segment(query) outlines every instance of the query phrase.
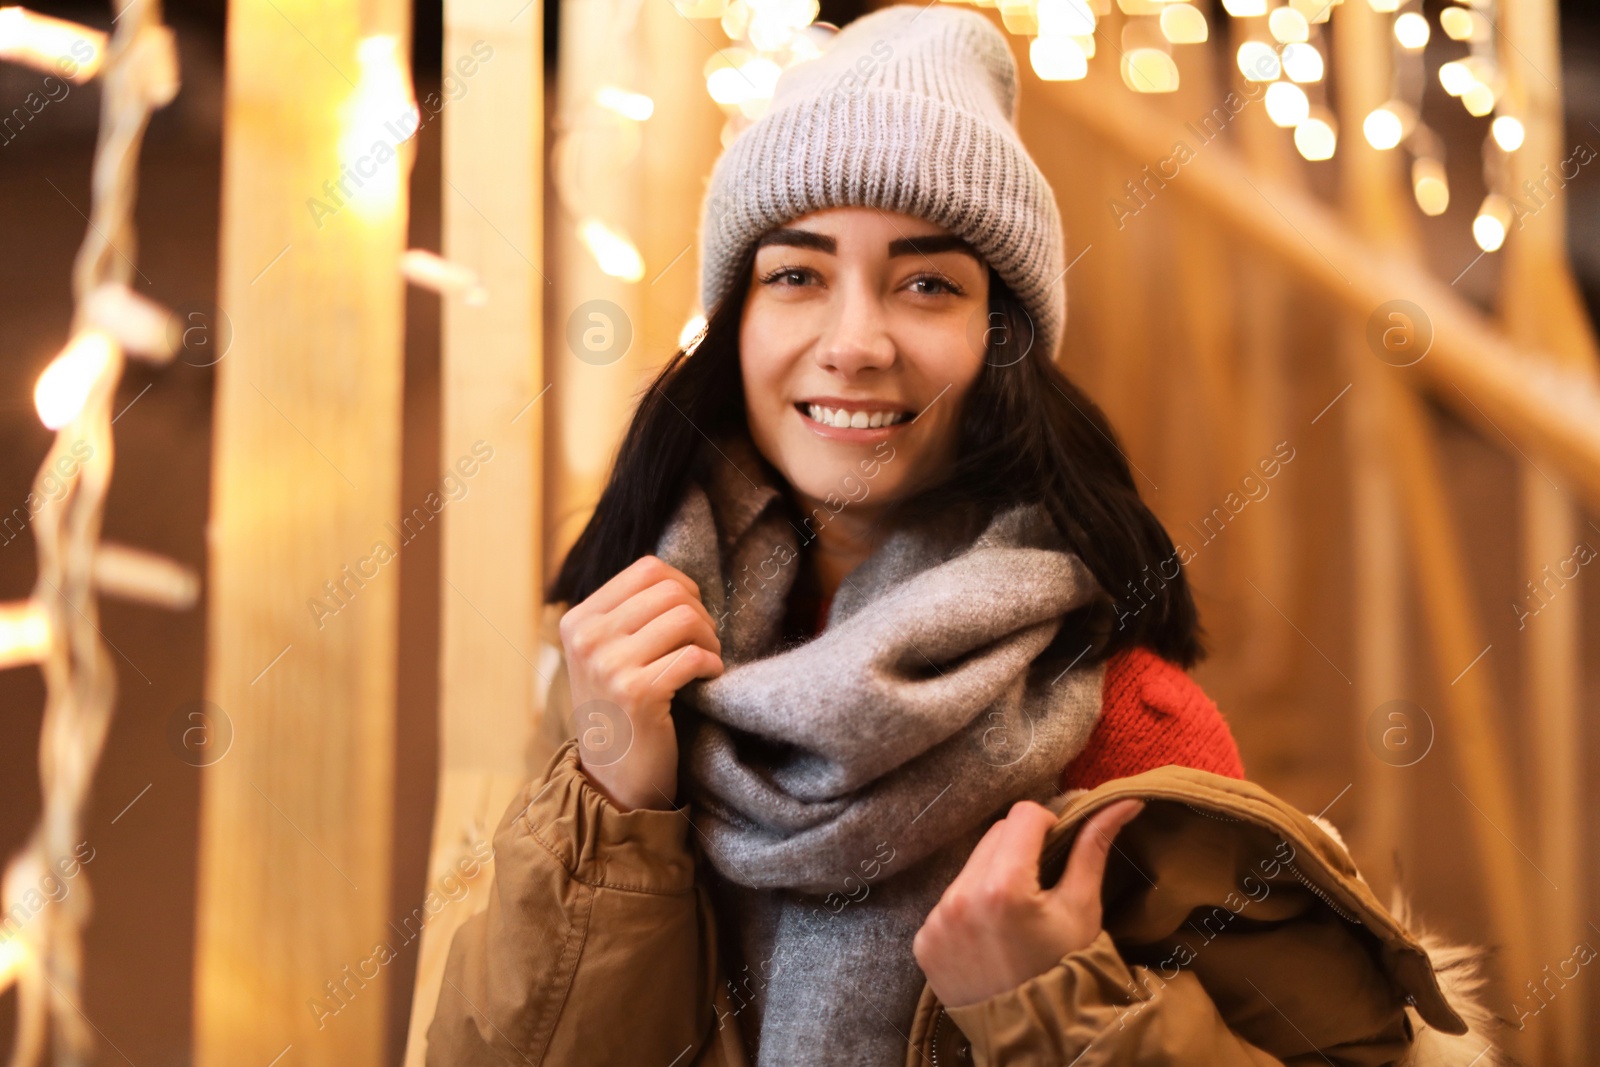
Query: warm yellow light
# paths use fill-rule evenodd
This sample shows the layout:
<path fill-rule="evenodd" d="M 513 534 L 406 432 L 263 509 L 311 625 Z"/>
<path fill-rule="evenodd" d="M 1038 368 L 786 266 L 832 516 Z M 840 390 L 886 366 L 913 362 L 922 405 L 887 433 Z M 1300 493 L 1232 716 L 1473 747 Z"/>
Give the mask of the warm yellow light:
<path fill-rule="evenodd" d="M 4 992 L 11 986 L 26 967 L 30 958 L 29 950 L 21 937 L 14 933 L 0 940 L 0 992 Z"/>
<path fill-rule="evenodd" d="M 1118 7 L 1124 15 L 1135 16 L 1150 16 L 1159 14 L 1163 0 L 1117 0 Z"/>
<path fill-rule="evenodd" d="M 1030 65 L 1041 79 L 1051 81 L 1076 80 L 1081 79 L 1087 75 L 1087 57 L 1075 38 L 1070 36 L 1034 37 L 1029 46 Z"/>
<path fill-rule="evenodd" d="M 50 647 L 50 627 L 47 613 L 40 603 L 31 601 L 0 604 L 0 669 L 36 663 L 43 660 Z M 5 989 L 7 945 L 16 943 L 16 938 L 0 942 L 0 990 Z"/>
<path fill-rule="evenodd" d="M 1123 82 L 1134 91 L 1148 93 L 1162 93 L 1175 91 L 1179 84 L 1179 70 L 1169 54 L 1156 48 L 1135 48 L 1125 52 L 1120 63 Z"/>
<path fill-rule="evenodd" d="M 1450 198 L 1448 184 L 1444 165 L 1439 160 L 1420 156 L 1413 162 L 1412 175 L 1414 195 L 1420 210 L 1432 218 L 1441 215 L 1447 210 Z"/>
<path fill-rule="evenodd" d="M 1388 150 L 1397 146 L 1406 134 L 1403 121 L 1397 111 L 1387 105 L 1375 109 L 1366 116 L 1363 125 L 1363 132 L 1369 144 L 1374 148 L 1380 150 Z"/>
<path fill-rule="evenodd" d="M 360 214 L 369 218 L 388 217 L 399 207 L 408 175 L 405 168 L 397 164 L 402 144 L 415 135 L 421 118 L 413 96 L 408 64 L 401 59 L 398 39 L 388 34 L 365 38 L 358 44 L 357 57 L 360 71 L 354 91 L 345 106 L 344 127 L 339 153 L 342 165 L 339 184 L 342 189 L 346 180 L 356 185 L 348 204 Z"/>
<path fill-rule="evenodd" d="M 1476 83 L 1476 79 L 1464 62 L 1458 60 L 1444 63 L 1439 70 L 1439 79 L 1442 87 L 1452 96 L 1459 96 Z"/>
<path fill-rule="evenodd" d="M 1097 22 L 1095 14 L 1084 0 L 1039 0 L 1036 16 L 1040 35 L 1048 37 L 1093 35 Z"/>
<path fill-rule="evenodd" d="M 1460 95 L 1464 106 L 1469 113 L 1477 117 L 1482 117 L 1491 113 L 1494 109 L 1496 102 L 1496 96 L 1494 90 L 1489 86 L 1481 82 L 1476 82 Z"/>
<path fill-rule="evenodd" d="M 1268 26 L 1273 38 L 1281 43 L 1296 43 L 1308 41 L 1309 36 L 1309 28 L 1306 18 L 1298 11 L 1291 7 L 1281 7 L 1272 11 L 1268 19 Z"/>
<path fill-rule="evenodd" d="M 1322 161 L 1331 158 L 1335 152 L 1337 138 L 1332 116 L 1324 112 L 1314 117 L 1309 117 L 1295 128 L 1294 141 L 1297 149 L 1304 158 L 1311 161 Z"/>
<path fill-rule="evenodd" d="M 1010 33 L 1019 36 L 1034 36 L 1039 32 L 1037 16 L 1034 3 L 1029 0 L 999 0 L 998 7 L 1004 28 Z"/>
<path fill-rule="evenodd" d="M 644 276 L 644 263 L 634 244 L 626 237 L 610 228 L 598 219 L 589 218 L 581 222 L 578 227 L 579 238 L 594 257 L 601 270 L 608 275 L 630 282 L 638 282 Z"/>
<path fill-rule="evenodd" d="M 1295 128 L 1309 116 L 1309 101 L 1305 93 L 1299 86 L 1289 82 L 1278 81 L 1267 85 L 1265 101 L 1268 116 L 1275 125 L 1282 128 Z"/>
<path fill-rule="evenodd" d="M 680 15 L 686 18 L 696 19 L 721 18 L 727 10 L 727 0 L 673 0 L 674 6 Z"/>
<path fill-rule="evenodd" d="M 1223 0 L 1223 7 L 1230 16 L 1238 18 L 1247 17 L 1257 17 L 1266 14 L 1266 0 Z"/>
<path fill-rule="evenodd" d="M 1488 35 L 1488 23 L 1482 16 L 1468 9 L 1460 7 L 1447 7 L 1440 11 L 1439 19 L 1441 27 L 1447 36 L 1456 41 L 1469 41 L 1486 39 Z"/>
<path fill-rule="evenodd" d="M 1325 70 L 1323 57 L 1315 46 L 1307 43 L 1291 43 L 1284 46 L 1282 52 L 1283 73 L 1293 81 L 1300 83 L 1313 83 L 1321 80 Z"/>
<path fill-rule="evenodd" d="M 1430 27 L 1425 17 L 1417 12 L 1407 12 L 1398 16 L 1393 25 L 1393 31 L 1396 39 L 1404 49 L 1413 51 L 1421 49 L 1427 44 L 1430 36 Z"/>
<path fill-rule="evenodd" d="M 1328 22 L 1331 15 L 1332 8 L 1343 0 L 1290 0 L 1290 6 L 1304 17 L 1309 24 L 1319 24 Z"/>
<path fill-rule="evenodd" d="M 613 86 L 602 86 L 596 93 L 596 102 L 601 106 L 621 116 L 640 122 L 648 120 L 653 114 L 654 104 L 652 98 L 646 95 L 621 89 Z"/>
<path fill-rule="evenodd" d="M 1368 0 L 1369 7 L 1375 12 L 1384 13 L 1391 13 L 1397 11 L 1401 0 Z"/>
<path fill-rule="evenodd" d="M 1525 141 L 1525 128 L 1519 119 L 1507 114 L 1496 117 L 1491 125 L 1491 135 L 1502 150 L 1509 152 L 1516 151 Z"/>
<path fill-rule="evenodd" d="M 1512 220 L 1511 203 L 1501 194 L 1491 193 L 1485 197 L 1473 222 L 1473 235 L 1480 248 L 1487 252 L 1495 252 L 1502 247 Z"/>
<path fill-rule="evenodd" d="M 0 60 L 14 62 L 62 76 L 75 83 L 87 82 L 97 73 L 103 61 L 107 40 L 105 33 L 68 21 L 39 14 L 17 6 L 0 7 Z"/>
<path fill-rule="evenodd" d="M 1187 3 L 1171 3 L 1163 7 L 1160 16 L 1160 27 L 1163 34 L 1169 42 L 1176 44 L 1186 44 L 1203 43 L 1208 39 L 1208 24 L 1203 14 L 1195 7 Z"/>
<path fill-rule="evenodd" d="M 111 365 L 117 353 L 114 341 L 108 333 L 92 328 L 81 331 L 41 374 L 34 391 L 35 407 L 44 425 L 51 430 L 58 430 L 77 419 L 95 384 Z"/>
<path fill-rule="evenodd" d="M 1092 59 L 1096 54 L 1096 35 L 1092 35 L 1078 36 L 1073 38 L 1086 57 Z"/>
<path fill-rule="evenodd" d="M 1282 69 L 1278 53 L 1272 46 L 1260 41 L 1245 41 L 1237 50 L 1237 64 L 1246 80 L 1258 82 L 1271 82 L 1277 80 Z"/>
<path fill-rule="evenodd" d="M 707 325 L 707 320 L 702 314 L 696 313 L 689 318 L 680 331 L 678 342 L 680 349 L 690 349 L 697 344 L 700 335 Z"/>

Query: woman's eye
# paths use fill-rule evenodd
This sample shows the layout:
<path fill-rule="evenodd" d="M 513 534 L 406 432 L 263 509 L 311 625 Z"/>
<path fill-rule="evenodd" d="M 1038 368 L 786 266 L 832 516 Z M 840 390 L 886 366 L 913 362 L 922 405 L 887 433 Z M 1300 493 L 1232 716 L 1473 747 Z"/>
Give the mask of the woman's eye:
<path fill-rule="evenodd" d="M 932 288 L 916 289 L 920 295 L 937 295 L 941 293 L 947 293 L 958 296 L 962 290 L 951 281 L 942 277 L 930 275 L 926 275 L 917 278 L 911 283 L 913 287 L 922 286 L 928 286 Z"/>
<path fill-rule="evenodd" d="M 775 270 L 766 275 L 762 280 L 763 284 L 784 287 L 797 287 L 804 284 L 810 277 L 812 272 L 805 268 L 783 267 Z"/>

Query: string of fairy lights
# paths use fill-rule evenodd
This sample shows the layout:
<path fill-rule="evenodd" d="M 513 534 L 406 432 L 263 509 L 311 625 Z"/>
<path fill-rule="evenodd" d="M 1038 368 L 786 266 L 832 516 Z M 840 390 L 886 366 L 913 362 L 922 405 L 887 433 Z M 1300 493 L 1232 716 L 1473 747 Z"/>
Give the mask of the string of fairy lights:
<path fill-rule="evenodd" d="M 39 753 L 42 807 L 38 825 L 6 868 L 0 888 L 5 930 L 0 936 L 0 992 L 17 985 L 18 1020 L 12 1067 L 37 1067 L 48 1042 L 57 1064 L 80 1067 L 93 1059 L 92 1035 L 82 1008 L 82 932 L 90 916 L 90 888 L 75 859 L 89 795 L 116 701 L 116 669 L 99 625 L 99 596 L 112 596 L 175 610 L 191 608 L 199 597 L 199 578 L 191 569 L 157 554 L 101 540 L 102 516 L 113 466 L 112 407 L 127 358 L 165 366 L 177 354 L 186 321 L 131 289 L 136 245 L 133 214 L 140 150 L 150 114 L 174 100 L 179 84 L 175 37 L 162 22 L 160 0 L 128 0 L 112 12 L 112 34 L 14 6 L 0 8 L 0 61 L 22 64 L 80 84 L 98 78 L 102 92 L 88 228 L 71 278 L 75 310 L 65 345 L 42 372 L 33 391 L 37 414 L 55 436 L 25 503 L 37 547 L 38 581 L 27 600 L 0 603 L 0 669 L 36 665 L 47 686 Z M 419 117 L 408 71 L 393 36 L 377 35 L 359 42 L 360 78 L 344 108 L 340 157 L 352 159 L 389 134 L 378 132 L 407 107 Z M 489 297 L 476 271 L 415 248 L 401 256 L 396 269 L 412 283 L 481 307 Z M 393 210 L 404 189 L 403 175 L 356 205 L 364 212 Z M 49 888 L 69 878 L 69 890 L 58 898 Z M 417 122 L 398 139 L 411 142 Z"/>
<path fill-rule="evenodd" d="M 1208 42 L 1211 30 L 1204 10 L 1187 0 L 942 0 L 996 9 L 1007 31 L 1028 38 L 1028 62 L 1042 80 L 1072 81 L 1084 78 L 1110 28 L 1118 33 L 1112 53 L 1125 86 L 1137 93 L 1162 93 L 1176 91 L 1181 76 L 1172 49 Z M 1327 44 L 1324 30 L 1343 0 L 1220 0 L 1222 8 L 1244 30 L 1234 58 L 1246 81 L 1267 83 L 1263 100 L 1272 123 L 1291 132 L 1298 154 L 1314 163 L 1335 157 L 1341 122 L 1326 100 Z M 707 92 L 724 113 L 723 144 L 767 110 L 780 72 L 821 52 L 834 28 L 817 22 L 818 0 L 673 0 L 679 13 L 693 20 L 716 21 L 730 43 L 711 56 L 703 70 Z M 1437 74 L 1440 87 L 1474 116 L 1490 119 L 1484 149 L 1485 196 L 1473 222 L 1473 236 L 1486 253 L 1499 250 L 1513 219 L 1514 204 L 1505 186 L 1505 155 L 1519 150 L 1525 136 L 1522 119 L 1508 93 L 1496 52 L 1496 0 L 1451 0 L 1437 15 L 1438 28 L 1448 39 L 1466 45 L 1466 55 L 1442 63 Z M 1420 119 L 1427 84 L 1422 55 L 1434 32 L 1420 0 L 1350 0 L 1391 16 L 1396 76 L 1394 98 L 1360 118 L 1361 133 L 1375 150 L 1407 152 L 1417 208 L 1430 217 L 1444 214 L 1451 200 L 1443 140 Z M 632 281 L 643 275 L 642 261 L 630 238 L 616 226 L 589 217 L 579 235 L 604 272 Z M 640 123 L 650 118 L 650 98 L 610 85 L 599 93 L 631 102 L 620 114 Z M 684 338 L 694 336 L 701 319 L 685 326 Z"/>
<path fill-rule="evenodd" d="M 109 726 L 116 690 L 116 669 L 98 624 L 101 594 L 174 609 L 191 607 L 198 594 L 198 578 L 185 567 L 154 554 L 100 540 L 102 516 L 113 465 L 112 406 L 127 357 L 164 365 L 175 356 L 170 313 L 131 290 L 135 241 L 133 214 L 139 154 L 149 115 L 175 98 L 179 83 L 175 38 L 162 23 L 160 0 L 130 0 L 117 17 L 112 35 L 14 7 L 0 9 L 0 57 L 81 82 L 98 77 L 102 86 L 100 130 L 93 163 L 89 225 L 72 270 L 73 317 L 66 345 L 39 376 L 33 396 L 40 419 L 56 434 L 27 498 L 37 553 L 38 580 L 27 601 L 0 604 L 0 666 L 38 664 L 47 687 L 40 742 L 41 816 L 25 846 L 8 862 L 0 892 L 9 931 L 0 944 L 0 986 L 18 985 L 18 1020 L 13 1065 L 31 1067 L 39 1062 L 48 1039 L 57 1063 L 76 1067 L 92 1060 L 92 1034 L 81 1009 L 82 931 L 90 914 L 90 893 L 75 861 L 90 788 Z M 67 894 L 44 902 L 45 888 L 75 874 Z"/>

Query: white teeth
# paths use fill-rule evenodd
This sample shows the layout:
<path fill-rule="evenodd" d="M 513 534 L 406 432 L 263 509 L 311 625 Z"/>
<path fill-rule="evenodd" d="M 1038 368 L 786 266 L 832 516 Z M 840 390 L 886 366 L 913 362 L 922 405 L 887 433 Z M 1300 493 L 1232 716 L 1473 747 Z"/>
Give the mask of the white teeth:
<path fill-rule="evenodd" d="M 905 413 L 877 411 L 871 412 L 829 408 L 820 405 L 807 403 L 807 413 L 813 420 L 823 424 L 843 428 L 866 428 L 892 425 L 904 421 L 907 417 Z"/>

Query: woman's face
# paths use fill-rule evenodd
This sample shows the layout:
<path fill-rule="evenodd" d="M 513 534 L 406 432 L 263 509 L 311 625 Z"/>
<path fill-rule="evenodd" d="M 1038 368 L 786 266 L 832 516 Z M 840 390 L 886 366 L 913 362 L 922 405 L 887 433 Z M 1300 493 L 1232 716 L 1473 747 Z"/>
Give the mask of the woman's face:
<path fill-rule="evenodd" d="M 873 508 L 908 495 L 935 479 L 953 458 L 963 402 L 984 365 L 988 291 L 988 266 L 969 245 L 943 228 L 910 215 L 852 207 L 817 210 L 766 234 L 758 244 L 741 324 L 740 357 L 749 429 L 756 446 L 796 490 L 806 511 L 831 497 Z"/>

